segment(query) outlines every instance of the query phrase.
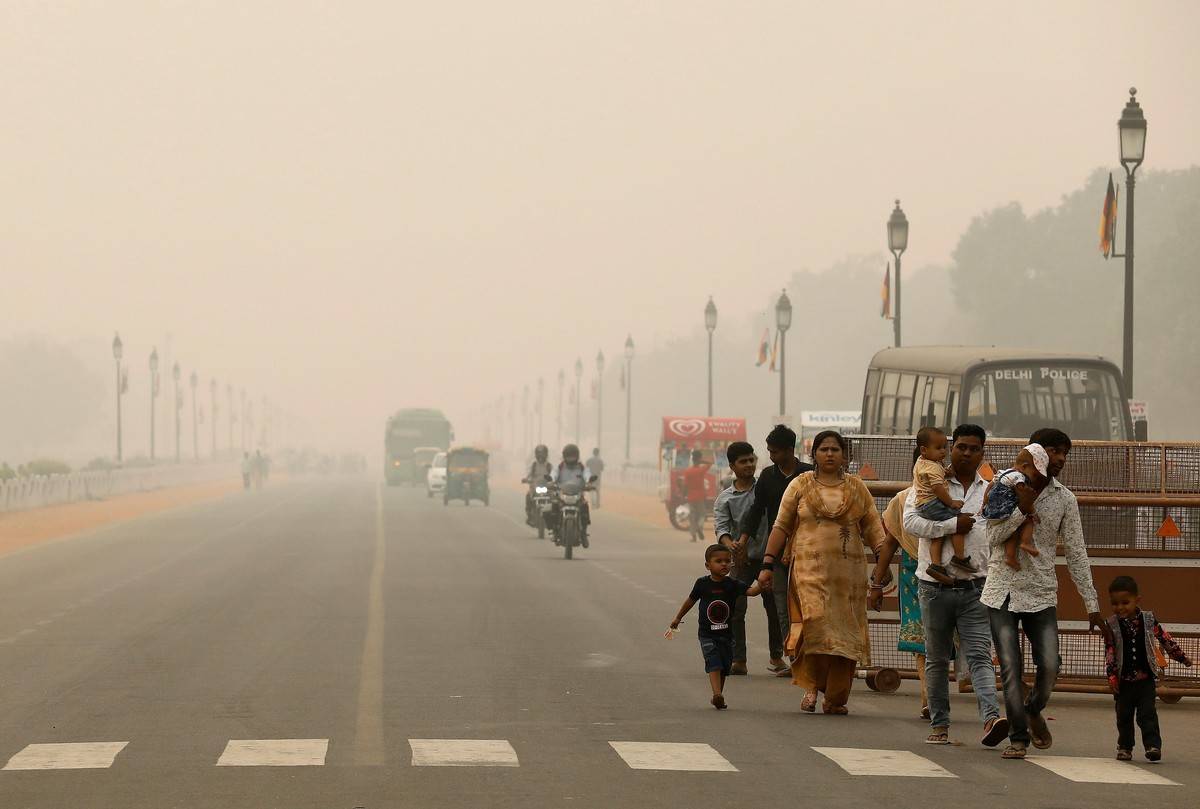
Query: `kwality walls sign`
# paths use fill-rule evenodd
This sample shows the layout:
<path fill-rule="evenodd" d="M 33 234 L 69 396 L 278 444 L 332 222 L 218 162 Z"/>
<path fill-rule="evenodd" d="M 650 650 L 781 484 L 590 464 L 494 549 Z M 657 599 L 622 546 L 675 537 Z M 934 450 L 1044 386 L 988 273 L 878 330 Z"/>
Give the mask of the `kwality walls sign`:
<path fill-rule="evenodd" d="M 676 417 L 663 417 L 662 444 L 671 443 L 699 444 L 706 443 L 727 443 L 735 441 L 745 441 L 747 434 L 745 419 L 726 418 Z"/>

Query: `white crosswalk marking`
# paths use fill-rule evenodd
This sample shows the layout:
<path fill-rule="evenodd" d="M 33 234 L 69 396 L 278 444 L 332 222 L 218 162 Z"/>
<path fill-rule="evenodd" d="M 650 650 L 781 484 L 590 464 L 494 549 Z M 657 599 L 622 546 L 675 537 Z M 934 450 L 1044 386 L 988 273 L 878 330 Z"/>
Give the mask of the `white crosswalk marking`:
<path fill-rule="evenodd" d="M 1181 786 L 1177 783 L 1127 762 L 1122 762 L 1108 758 L 1071 757 L 1065 756 L 1042 756 L 1028 756 L 1026 760 L 1069 780 L 1082 783 L 1138 784 L 1149 785 L 1166 785 Z"/>
<path fill-rule="evenodd" d="M 910 751 L 848 748 L 813 747 L 812 749 L 830 759 L 851 775 L 924 777 L 939 778 L 956 778 L 956 776 L 935 763 Z"/>
<path fill-rule="evenodd" d="M 104 769 L 111 767 L 117 755 L 127 746 L 128 742 L 95 742 L 91 743 L 30 744 L 11 758 L 3 769 L 8 770 Z"/>
<path fill-rule="evenodd" d="M 325 739 L 275 739 L 273 740 L 230 740 L 216 765 L 218 766 L 324 766 L 329 742 Z"/>
<path fill-rule="evenodd" d="M 651 770 L 737 772 L 737 768 L 733 765 L 708 744 L 698 743 L 670 743 L 609 741 L 610 745 L 632 769 Z"/>
<path fill-rule="evenodd" d="M 507 740 L 439 739 L 409 739 L 413 766 L 480 766 L 519 767 L 519 762 L 516 752 Z"/>

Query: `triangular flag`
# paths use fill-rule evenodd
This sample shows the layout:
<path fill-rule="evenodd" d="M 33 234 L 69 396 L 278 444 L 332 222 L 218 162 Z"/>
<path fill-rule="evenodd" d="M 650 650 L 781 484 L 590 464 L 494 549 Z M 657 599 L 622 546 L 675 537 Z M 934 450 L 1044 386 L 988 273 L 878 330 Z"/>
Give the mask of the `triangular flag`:
<path fill-rule="evenodd" d="M 770 329 L 765 327 L 758 349 L 758 354 L 756 367 L 760 367 L 768 361 L 769 357 Z"/>
<path fill-rule="evenodd" d="M 858 477 L 863 480 L 878 480 L 877 474 L 872 465 L 868 462 L 864 462 L 860 468 Z"/>
<path fill-rule="evenodd" d="M 1100 227 L 1100 247 L 1102 254 L 1106 259 L 1115 253 L 1115 234 L 1117 210 L 1117 194 L 1110 171 L 1102 212 Z"/>
<path fill-rule="evenodd" d="M 1170 515 L 1167 515 L 1162 524 L 1158 530 L 1156 535 L 1161 538 L 1177 538 L 1181 536 L 1181 532 L 1177 524 Z"/>
<path fill-rule="evenodd" d="M 888 263 L 885 270 L 885 277 L 882 284 L 881 295 L 882 304 L 881 309 L 881 317 L 885 319 L 891 319 L 890 294 L 890 263 Z"/>
<path fill-rule="evenodd" d="M 978 470 L 981 477 L 990 482 L 994 479 L 995 472 L 991 464 L 985 461 L 980 466 Z"/>
<path fill-rule="evenodd" d="M 770 354 L 769 365 L 769 370 L 774 373 L 777 369 L 777 362 L 780 334 L 777 329 Z"/>

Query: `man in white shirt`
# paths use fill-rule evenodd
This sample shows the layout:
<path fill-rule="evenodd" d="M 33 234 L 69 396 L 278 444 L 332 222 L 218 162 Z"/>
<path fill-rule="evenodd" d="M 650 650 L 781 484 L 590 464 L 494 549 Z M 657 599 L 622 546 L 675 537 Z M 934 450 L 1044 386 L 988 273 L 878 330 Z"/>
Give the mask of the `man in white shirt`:
<path fill-rule="evenodd" d="M 992 638 L 988 610 L 979 600 L 987 577 L 988 542 L 983 522 L 977 523 L 972 515 L 981 513 L 988 481 L 979 474 L 987 433 L 978 425 L 962 424 L 953 431 L 950 456 L 951 468 L 947 481 L 950 497 L 965 502 L 958 517 L 938 522 L 925 519 L 917 510 L 914 487 L 904 505 L 903 529 L 919 538 L 917 576 L 926 649 L 926 680 L 932 729 L 926 741 L 932 744 L 948 744 L 950 712 L 948 677 L 954 634 L 956 628 L 975 691 L 980 717 L 984 724 L 983 745 L 996 746 L 1008 734 L 1008 721 L 1000 715 L 991 650 Z M 978 561 L 979 571 L 971 575 L 955 567 L 947 567 L 956 578 L 953 584 L 941 584 L 926 572 L 930 562 L 930 539 L 965 532 L 965 554 Z M 954 549 L 947 541 L 943 546 L 942 566 L 948 566 Z"/>

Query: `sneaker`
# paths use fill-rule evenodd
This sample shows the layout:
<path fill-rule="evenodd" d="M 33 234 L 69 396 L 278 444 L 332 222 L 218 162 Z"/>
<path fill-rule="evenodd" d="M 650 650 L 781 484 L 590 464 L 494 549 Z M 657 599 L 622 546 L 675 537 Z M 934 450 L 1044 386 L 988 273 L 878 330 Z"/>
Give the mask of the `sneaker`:
<path fill-rule="evenodd" d="M 729 674 L 732 676 L 735 675 L 747 675 L 748 671 L 746 661 L 733 661 Z"/>
<path fill-rule="evenodd" d="M 1116 755 L 1116 760 L 1121 761 L 1132 761 L 1132 751 L 1118 748 Z"/>
<path fill-rule="evenodd" d="M 1157 762 L 1161 760 L 1162 756 L 1160 748 L 1153 747 L 1151 748 L 1147 748 L 1145 752 L 1145 756 L 1148 761 Z"/>
<path fill-rule="evenodd" d="M 952 556 L 950 564 L 966 572 L 974 574 L 979 572 L 979 568 L 971 561 L 971 557 L 961 558 L 956 556 Z"/>
<path fill-rule="evenodd" d="M 1008 735 L 1009 723 L 1007 719 L 1003 717 L 992 717 L 984 726 L 984 734 L 981 740 L 982 745 L 990 747 L 995 747 Z"/>
<path fill-rule="evenodd" d="M 1042 750 L 1052 747 L 1052 736 L 1049 730 L 1044 716 L 1040 713 L 1027 712 L 1027 718 L 1031 740 L 1035 748 Z"/>

